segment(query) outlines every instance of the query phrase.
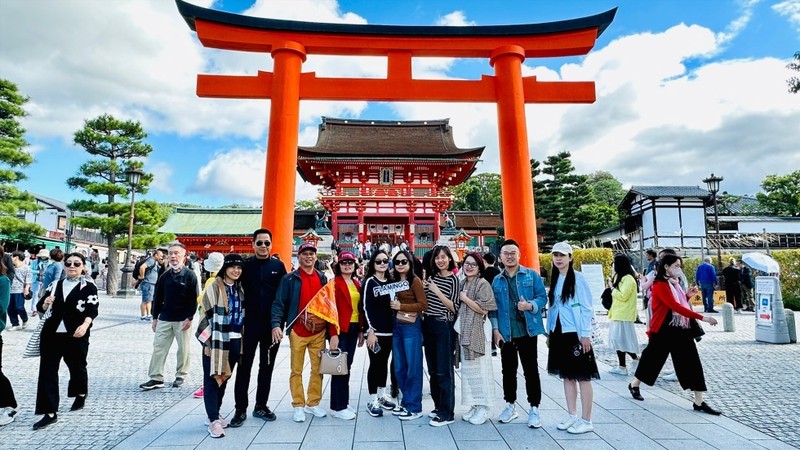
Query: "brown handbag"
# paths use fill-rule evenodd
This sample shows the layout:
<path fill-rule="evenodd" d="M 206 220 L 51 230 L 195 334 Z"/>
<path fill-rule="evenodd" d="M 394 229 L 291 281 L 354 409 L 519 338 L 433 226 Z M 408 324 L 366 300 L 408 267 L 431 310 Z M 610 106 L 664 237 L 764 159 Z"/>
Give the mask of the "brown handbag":
<path fill-rule="evenodd" d="M 318 333 L 324 329 L 326 325 L 326 321 L 319 317 L 306 311 L 305 311 L 300 315 L 299 319 L 306 329 L 313 334 Z"/>
<path fill-rule="evenodd" d="M 403 311 L 397 311 L 396 316 L 398 322 L 405 324 L 412 324 L 416 322 L 419 312 Z"/>
<path fill-rule="evenodd" d="M 348 375 L 348 367 L 347 360 L 349 354 L 338 349 L 333 350 L 323 349 L 319 351 L 320 357 L 319 374 L 340 375 Z"/>

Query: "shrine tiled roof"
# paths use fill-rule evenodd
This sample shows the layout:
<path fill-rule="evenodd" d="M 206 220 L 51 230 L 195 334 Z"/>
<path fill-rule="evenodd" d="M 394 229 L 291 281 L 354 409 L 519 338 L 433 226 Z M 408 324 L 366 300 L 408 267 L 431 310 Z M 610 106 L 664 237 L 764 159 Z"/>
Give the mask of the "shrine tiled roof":
<path fill-rule="evenodd" d="M 309 157 L 334 157 L 385 158 L 389 156 L 396 158 L 432 158 L 479 157 L 485 147 L 465 148 L 458 148 L 454 142 L 449 119 L 425 121 L 393 121 L 338 119 L 323 117 L 316 146 L 299 146 L 299 155 Z"/>
<path fill-rule="evenodd" d="M 455 217 L 455 227 L 459 229 L 492 229 L 503 226 L 503 220 L 498 213 L 483 213 L 466 211 L 464 212 L 452 212 Z"/>
<path fill-rule="evenodd" d="M 158 231 L 164 233 L 170 233 L 181 236 L 243 236 L 250 235 L 256 230 L 261 228 L 261 208 L 177 208 Z M 319 211 L 310 210 L 308 211 L 295 211 L 295 229 L 306 229 L 314 225 L 314 214 Z"/>

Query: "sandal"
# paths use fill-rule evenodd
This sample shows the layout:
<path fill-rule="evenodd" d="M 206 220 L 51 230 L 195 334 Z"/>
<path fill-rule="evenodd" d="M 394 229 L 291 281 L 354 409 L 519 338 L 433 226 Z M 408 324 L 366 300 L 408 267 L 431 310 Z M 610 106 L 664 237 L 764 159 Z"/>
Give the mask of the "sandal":
<path fill-rule="evenodd" d="M 644 400 L 640 392 L 640 388 L 638 387 L 633 387 L 630 383 L 628 386 L 629 391 L 633 398 L 637 400 L 642 401 Z"/>

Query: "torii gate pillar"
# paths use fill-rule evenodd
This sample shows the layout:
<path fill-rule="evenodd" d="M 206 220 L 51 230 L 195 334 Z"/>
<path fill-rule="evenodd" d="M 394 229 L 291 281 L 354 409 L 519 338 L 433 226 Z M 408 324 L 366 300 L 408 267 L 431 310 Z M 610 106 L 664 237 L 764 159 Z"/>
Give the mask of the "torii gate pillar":
<path fill-rule="evenodd" d="M 520 246 L 520 264 L 538 269 L 538 247 L 530 166 L 522 73 L 521 65 L 525 58 L 524 49 L 518 46 L 504 46 L 493 51 L 490 58 L 490 64 L 494 67 L 496 76 L 499 147 L 505 235 L 514 238 Z"/>
<path fill-rule="evenodd" d="M 273 233 L 273 252 L 279 255 L 285 263 L 291 261 L 293 240 L 284 238 L 293 235 L 297 155 L 298 136 L 299 132 L 300 78 L 302 64 L 306 58 L 305 47 L 295 42 L 285 42 L 283 46 L 273 49 L 274 69 L 266 159 L 266 170 L 264 188 L 264 202 L 262 216 L 262 226 Z M 271 204 L 267 205 L 267 198 Z"/>

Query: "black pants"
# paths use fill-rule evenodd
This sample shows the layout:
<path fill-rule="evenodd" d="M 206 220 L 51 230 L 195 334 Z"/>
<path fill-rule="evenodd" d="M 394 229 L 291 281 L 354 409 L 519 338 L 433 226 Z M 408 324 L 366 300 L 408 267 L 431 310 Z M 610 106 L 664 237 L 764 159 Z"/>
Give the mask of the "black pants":
<path fill-rule="evenodd" d="M 370 362 L 367 375 L 369 394 L 376 394 L 379 387 L 386 387 L 386 382 L 389 371 L 388 366 L 393 344 L 392 336 L 377 336 L 378 342 L 381 350 L 376 353 L 368 349 L 368 354 Z"/>
<path fill-rule="evenodd" d="M 220 386 L 214 378 L 210 376 L 210 369 L 211 363 L 210 356 L 206 356 L 203 352 L 202 361 L 203 366 L 204 404 L 208 418 L 212 422 L 219 419 L 219 413 L 228 382 L 226 379 Z M 232 374 L 235 369 L 237 362 L 240 358 L 241 339 L 230 339 L 229 355 L 229 362 Z"/>
<path fill-rule="evenodd" d="M 348 329 L 339 335 L 339 349 L 348 353 L 347 359 L 348 369 L 348 374 L 331 376 L 330 389 L 330 409 L 333 411 L 340 411 L 347 408 L 349 401 L 349 391 L 350 371 L 354 358 L 354 354 L 356 350 L 360 328 L 359 323 L 350 323 Z"/>
<path fill-rule="evenodd" d="M 648 345 L 641 354 L 639 365 L 634 376 L 645 384 L 652 386 L 655 382 L 668 356 L 672 356 L 675 373 L 682 388 L 703 392 L 707 390 L 702 366 L 696 346 L 690 330 L 676 327 L 669 325 L 672 316 L 668 315 L 658 333 L 651 334 Z"/>
<path fill-rule="evenodd" d="M 236 410 L 245 411 L 249 404 L 248 397 L 251 374 L 257 347 L 259 352 L 259 363 L 256 394 L 256 407 L 266 407 L 269 399 L 272 376 L 279 345 L 272 346 L 272 335 L 269 320 L 262 318 L 258 320 L 245 320 L 241 354 L 234 390 Z"/>
<path fill-rule="evenodd" d="M 505 342 L 501 349 L 501 357 L 504 400 L 509 403 L 514 403 L 517 398 L 517 371 L 520 360 L 521 361 L 526 385 L 527 399 L 531 406 L 538 407 L 541 401 L 541 385 L 537 360 L 537 350 L 538 336 L 526 336 L 514 339 L 509 342 Z"/>
<path fill-rule="evenodd" d="M 731 303 L 734 309 L 742 309 L 742 294 L 737 281 L 735 285 L 733 281 L 730 287 L 726 287 L 726 302 Z"/>
<path fill-rule="evenodd" d="M 3 343 L 2 334 L 0 334 L 0 408 L 10 407 L 16 409 L 18 405 L 17 404 L 11 383 L 2 371 L 2 355 Z"/>
<path fill-rule="evenodd" d="M 80 338 L 74 338 L 70 333 L 56 333 L 48 336 L 42 335 L 40 345 L 40 360 L 35 415 L 57 413 L 60 401 L 58 372 L 62 358 L 67 366 L 70 376 L 68 387 L 68 397 L 74 397 L 87 394 L 88 389 L 87 357 L 89 346 L 89 341 L 87 336 Z"/>
<path fill-rule="evenodd" d="M 453 323 L 438 317 L 426 316 L 423 321 L 423 341 L 425 353 L 425 359 L 429 375 L 429 384 L 434 405 L 440 419 L 451 420 L 454 416 L 455 394 L 454 369 L 454 358 Z"/>

